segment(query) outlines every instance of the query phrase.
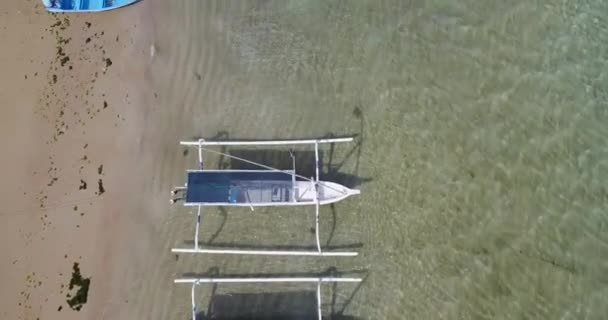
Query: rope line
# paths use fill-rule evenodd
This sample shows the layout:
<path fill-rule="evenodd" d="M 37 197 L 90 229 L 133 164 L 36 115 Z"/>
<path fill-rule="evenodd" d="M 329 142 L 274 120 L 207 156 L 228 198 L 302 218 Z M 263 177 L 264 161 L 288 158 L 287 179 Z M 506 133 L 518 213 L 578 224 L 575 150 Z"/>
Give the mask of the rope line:
<path fill-rule="evenodd" d="M 200 146 L 199 148 L 202 150 L 221 155 L 237 160 L 241 161 L 257 166 L 276 172 L 279 172 L 284 174 L 291 175 L 283 170 L 280 170 L 272 167 L 239 157 L 211 149 Z M 338 192 L 344 195 L 348 194 L 345 191 L 337 189 L 319 181 L 320 182 L 315 182 L 315 180 L 306 177 L 298 174 L 294 171 L 293 175 L 297 177 L 310 182 L 314 182 L 317 184 L 322 185 L 327 188 Z"/>

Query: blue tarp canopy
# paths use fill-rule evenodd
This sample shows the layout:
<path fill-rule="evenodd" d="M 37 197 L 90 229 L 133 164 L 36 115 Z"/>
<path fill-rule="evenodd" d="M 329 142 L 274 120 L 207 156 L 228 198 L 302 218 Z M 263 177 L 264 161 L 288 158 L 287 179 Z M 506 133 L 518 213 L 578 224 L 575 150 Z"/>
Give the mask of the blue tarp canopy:
<path fill-rule="evenodd" d="M 261 171 L 188 171 L 187 180 L 186 203 L 220 203 L 235 202 L 231 197 L 230 189 L 247 182 L 282 181 L 291 181 L 292 178 L 290 174 L 281 172 L 260 170 Z"/>

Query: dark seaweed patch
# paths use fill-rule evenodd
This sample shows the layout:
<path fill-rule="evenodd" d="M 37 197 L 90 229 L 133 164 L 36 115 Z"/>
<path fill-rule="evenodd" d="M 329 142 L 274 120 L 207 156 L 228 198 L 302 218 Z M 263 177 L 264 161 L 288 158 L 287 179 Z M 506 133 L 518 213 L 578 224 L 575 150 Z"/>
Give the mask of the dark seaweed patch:
<path fill-rule="evenodd" d="M 88 293 L 90 285 L 90 278 L 86 278 L 82 277 L 79 267 L 79 264 L 75 262 L 73 268 L 72 277 L 69 284 L 69 290 L 72 290 L 77 287 L 77 291 L 73 297 L 68 294 L 67 295 L 68 300 L 67 301 L 68 304 L 73 310 L 80 311 L 83 306 L 87 302 L 88 298 Z"/>
<path fill-rule="evenodd" d="M 105 191 L 105 188 L 104 188 L 102 179 L 99 179 L 98 182 L 98 195 L 102 195 Z"/>
<path fill-rule="evenodd" d="M 60 62 L 61 66 L 64 66 L 68 61 L 69 63 L 70 58 L 67 56 L 66 56 L 62 58 L 61 57 Z"/>
<path fill-rule="evenodd" d="M 53 177 L 47 185 L 48 186 L 50 187 L 51 186 L 57 181 L 58 181 L 58 178 L 57 177 Z"/>
<path fill-rule="evenodd" d="M 363 117 L 363 113 L 361 109 L 359 107 L 355 107 L 353 111 L 353 114 L 355 118 L 360 119 Z"/>

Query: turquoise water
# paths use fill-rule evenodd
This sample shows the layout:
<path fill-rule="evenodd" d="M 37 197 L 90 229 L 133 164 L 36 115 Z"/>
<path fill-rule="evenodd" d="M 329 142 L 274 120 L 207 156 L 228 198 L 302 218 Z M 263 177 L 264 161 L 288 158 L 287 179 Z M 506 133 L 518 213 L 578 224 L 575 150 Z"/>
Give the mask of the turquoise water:
<path fill-rule="evenodd" d="M 185 159 L 174 142 L 181 138 L 222 136 L 232 138 L 294 138 L 357 134 L 361 144 L 337 147 L 331 169 L 360 177 L 362 194 L 322 211 L 322 241 L 335 245 L 361 243 L 359 258 L 323 259 L 184 256 L 176 263 L 168 252 L 163 274 L 171 278 L 185 272 L 204 272 L 216 266 L 221 274 L 319 272 L 333 266 L 342 271 L 356 271 L 366 279 L 361 286 L 324 287 L 324 314 L 346 314 L 361 319 L 603 319 L 608 313 L 608 68 L 608 4 L 604 1 L 263 1 L 255 2 L 186 0 L 155 3 L 155 53 L 150 78 L 158 94 L 157 121 L 147 129 L 165 138 L 157 168 L 161 178 L 155 188 L 163 190 L 180 181 L 184 167 L 194 164 L 192 154 Z M 207 211 L 203 238 L 217 243 L 234 242 L 263 245 L 315 243 L 308 229 L 312 222 L 310 209 L 257 210 L 254 214 L 246 210 Z M 188 319 L 190 288 L 162 285 L 171 296 L 157 294 L 163 318 Z M 170 247 L 192 239 L 191 217 L 180 208 L 161 229 Z M 283 290 L 283 286 L 218 287 L 220 293 Z M 199 303 L 205 310 L 210 290 L 200 289 Z M 150 290 L 167 279 L 146 283 Z"/>

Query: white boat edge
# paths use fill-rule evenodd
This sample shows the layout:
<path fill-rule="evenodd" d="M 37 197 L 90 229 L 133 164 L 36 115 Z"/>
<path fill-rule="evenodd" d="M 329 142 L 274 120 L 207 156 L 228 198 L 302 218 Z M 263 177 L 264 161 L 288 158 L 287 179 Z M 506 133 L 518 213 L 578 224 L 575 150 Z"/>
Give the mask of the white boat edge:
<path fill-rule="evenodd" d="M 185 202 L 184 206 L 211 206 L 254 207 L 275 206 L 273 207 L 284 206 L 292 206 L 315 205 L 314 193 L 311 188 L 298 188 L 303 191 L 298 196 L 299 199 L 304 199 L 303 201 L 289 202 L 274 202 L 242 203 L 219 202 L 209 203 Z M 321 197 L 319 200 L 319 205 L 325 205 L 339 202 L 351 196 L 360 194 L 360 190 L 356 189 L 351 189 L 340 184 L 326 181 L 319 181 L 320 193 Z M 310 186 L 310 182 L 306 181 L 297 181 L 299 185 L 306 187 Z M 327 194 L 331 194 L 328 199 L 323 196 Z M 307 190 L 309 191 L 310 195 L 307 195 Z"/>

